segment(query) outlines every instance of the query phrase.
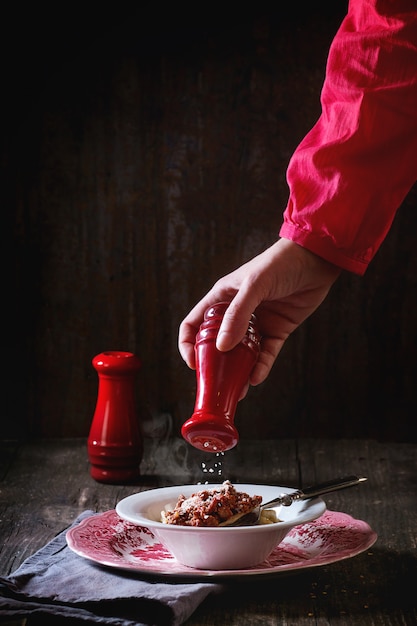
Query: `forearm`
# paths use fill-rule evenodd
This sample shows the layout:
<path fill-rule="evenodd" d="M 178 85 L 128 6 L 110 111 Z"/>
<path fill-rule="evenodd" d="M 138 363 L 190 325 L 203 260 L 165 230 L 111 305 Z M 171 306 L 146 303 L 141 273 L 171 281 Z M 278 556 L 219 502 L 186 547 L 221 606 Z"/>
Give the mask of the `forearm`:
<path fill-rule="evenodd" d="M 293 241 L 340 267 L 362 275 L 387 234 L 398 208 L 417 178 L 417 5 L 409 0 L 377 2 L 373 0 L 352 0 L 347 15 L 331 46 L 322 94 L 322 116 L 294 153 L 287 172 L 290 195 L 280 235 Z M 387 11 L 396 11 L 397 15 L 387 15 Z"/>

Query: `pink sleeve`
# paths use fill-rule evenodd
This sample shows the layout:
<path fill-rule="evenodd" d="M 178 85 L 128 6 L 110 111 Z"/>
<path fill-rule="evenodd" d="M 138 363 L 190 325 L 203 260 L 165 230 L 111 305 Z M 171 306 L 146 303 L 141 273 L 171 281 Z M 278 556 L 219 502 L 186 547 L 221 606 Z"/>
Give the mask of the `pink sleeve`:
<path fill-rule="evenodd" d="M 322 112 L 319 120 L 297 148 L 289 164 L 287 175 L 290 194 L 280 235 L 297 243 L 342 268 L 358 274 L 363 274 L 388 232 L 398 208 L 417 178 L 417 0 L 350 0 L 348 13 L 335 37 L 329 52 L 325 80 L 321 96 Z"/>

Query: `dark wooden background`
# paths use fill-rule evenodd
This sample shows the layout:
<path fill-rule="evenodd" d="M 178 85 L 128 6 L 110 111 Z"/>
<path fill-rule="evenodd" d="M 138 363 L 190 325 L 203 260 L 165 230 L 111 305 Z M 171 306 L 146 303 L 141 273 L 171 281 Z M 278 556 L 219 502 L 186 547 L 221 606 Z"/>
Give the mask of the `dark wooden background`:
<path fill-rule="evenodd" d="M 67 4 L 54 8 L 3 9 L 2 64 L 1 203 L 3 219 L 3 392 L 2 429 L 4 437 L 87 436 L 97 396 L 97 378 L 90 362 L 102 350 L 132 350 L 144 361 L 137 382 L 139 411 L 145 432 L 154 433 L 169 423 L 175 435 L 193 410 L 196 376 L 183 363 L 176 348 L 179 321 L 217 278 L 264 249 L 276 239 L 287 198 L 285 170 L 292 151 L 319 116 L 319 99 L 329 45 L 346 10 L 346 1 L 314 2 L 311 9 L 264 8 L 262 3 L 225 14 L 223 5 L 201 5 L 198 11 L 117 3 L 96 11 Z M 344 274 L 321 309 L 290 338 L 268 381 L 252 391 L 239 406 L 236 421 L 242 437 L 370 437 L 402 441 L 413 440 L 417 413 L 416 298 L 417 190 L 415 186 L 401 207 L 390 233 L 364 278 Z"/>

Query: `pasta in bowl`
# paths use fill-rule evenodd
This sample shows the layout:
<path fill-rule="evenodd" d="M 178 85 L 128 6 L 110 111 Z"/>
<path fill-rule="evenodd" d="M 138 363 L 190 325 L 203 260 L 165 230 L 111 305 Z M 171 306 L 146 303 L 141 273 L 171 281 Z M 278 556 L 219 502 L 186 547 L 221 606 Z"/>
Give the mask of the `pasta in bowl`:
<path fill-rule="evenodd" d="M 222 525 L 228 514 L 236 515 L 236 505 L 241 512 L 243 507 L 254 506 L 260 501 L 267 502 L 284 493 L 289 493 L 293 491 L 293 487 L 246 484 L 231 485 L 227 480 L 228 486 L 224 483 L 216 485 L 181 485 L 149 490 L 133 494 L 121 500 L 116 507 L 116 511 L 120 517 L 134 524 L 148 528 L 181 564 L 198 569 L 212 570 L 243 569 L 262 563 L 293 527 L 313 520 L 321 516 L 327 510 L 323 499 L 317 497 L 294 503 L 289 507 L 279 506 L 271 511 L 269 522 L 251 526 L 234 526 Z M 206 514 L 212 518 L 207 525 L 200 523 Z M 218 510 L 229 507 L 227 514 Z M 168 522 L 174 518 L 177 522 Z"/>

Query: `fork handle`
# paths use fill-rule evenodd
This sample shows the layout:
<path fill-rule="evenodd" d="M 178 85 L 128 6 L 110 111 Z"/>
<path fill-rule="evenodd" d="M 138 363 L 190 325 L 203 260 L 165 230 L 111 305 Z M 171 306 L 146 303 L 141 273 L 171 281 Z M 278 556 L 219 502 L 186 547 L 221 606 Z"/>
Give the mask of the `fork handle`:
<path fill-rule="evenodd" d="M 287 494 L 282 494 L 277 498 L 265 504 L 262 504 L 262 508 L 279 504 L 285 506 L 290 506 L 294 501 L 302 500 L 349 487 L 367 480 L 367 477 L 359 477 L 355 475 L 351 475 L 345 477 L 334 479 L 308 487 L 302 490 L 296 490 Z"/>
<path fill-rule="evenodd" d="M 367 478 L 354 475 L 348 476 L 324 482 L 298 491 L 301 496 L 295 499 L 303 499 L 321 495 L 341 489 L 346 488 L 367 480 Z"/>

